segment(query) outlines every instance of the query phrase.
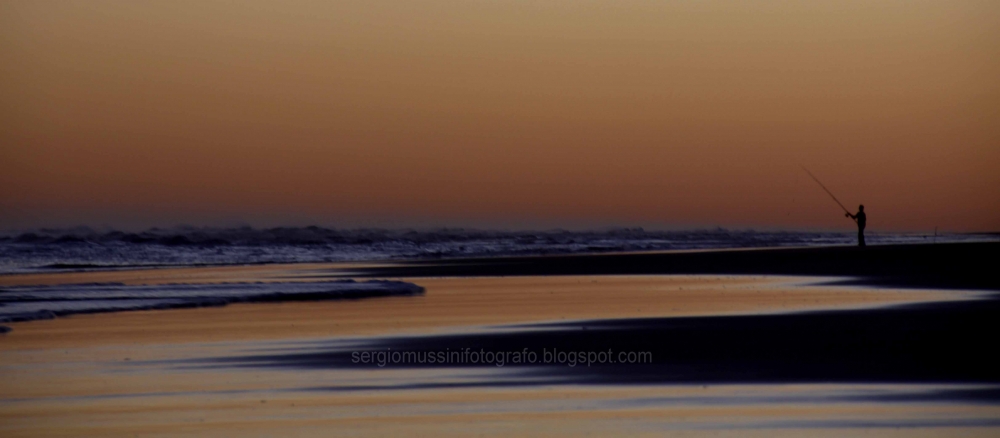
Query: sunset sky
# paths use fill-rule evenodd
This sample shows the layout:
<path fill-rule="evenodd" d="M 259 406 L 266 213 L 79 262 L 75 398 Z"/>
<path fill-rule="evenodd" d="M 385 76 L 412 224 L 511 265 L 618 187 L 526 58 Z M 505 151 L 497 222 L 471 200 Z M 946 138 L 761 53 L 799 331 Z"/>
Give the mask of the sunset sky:
<path fill-rule="evenodd" d="M 853 225 L 798 165 L 806 165 L 851 209 L 864 202 L 872 230 L 997 231 L 1000 219 L 1000 1 L 634 1 L 626 0 L 438 1 L 0 1 L 0 230 L 82 225 L 128 228 L 179 225 L 473 226 L 491 228 L 642 226 L 657 228 L 715 227 L 789 229 L 848 229 Z"/>

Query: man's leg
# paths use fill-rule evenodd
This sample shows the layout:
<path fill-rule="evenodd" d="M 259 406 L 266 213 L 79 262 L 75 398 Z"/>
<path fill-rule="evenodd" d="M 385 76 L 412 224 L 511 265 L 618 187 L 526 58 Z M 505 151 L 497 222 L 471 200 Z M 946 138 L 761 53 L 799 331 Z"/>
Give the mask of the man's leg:
<path fill-rule="evenodd" d="M 863 228 L 859 228 L 858 237 L 859 242 L 859 246 L 862 247 L 866 246 L 864 236 L 864 230 Z"/>

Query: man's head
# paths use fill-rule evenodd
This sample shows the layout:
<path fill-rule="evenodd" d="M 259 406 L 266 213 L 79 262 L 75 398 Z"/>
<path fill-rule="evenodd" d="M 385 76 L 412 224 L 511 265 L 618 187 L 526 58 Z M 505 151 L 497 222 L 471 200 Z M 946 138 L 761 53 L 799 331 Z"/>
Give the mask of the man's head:
<path fill-rule="evenodd" d="M 864 205 L 859 205 L 859 211 L 864 211 Z"/>

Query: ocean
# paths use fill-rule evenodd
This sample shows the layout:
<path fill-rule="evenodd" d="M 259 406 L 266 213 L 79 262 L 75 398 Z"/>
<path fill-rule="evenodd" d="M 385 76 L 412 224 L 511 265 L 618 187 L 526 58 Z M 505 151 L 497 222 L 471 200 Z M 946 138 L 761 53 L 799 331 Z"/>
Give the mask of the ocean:
<path fill-rule="evenodd" d="M 857 241 L 855 232 L 828 232 L 725 230 L 650 231 L 639 228 L 627 228 L 585 231 L 550 230 L 544 231 L 498 231 L 451 228 L 426 230 L 338 229 L 311 226 L 270 228 L 201 228 L 195 227 L 155 228 L 140 232 L 98 231 L 89 228 L 45 229 L 27 232 L 0 234 L 0 274 L 134 268 L 238 265 L 250 264 L 351 262 L 446 258 L 511 256 L 706 249 L 852 245 Z M 1000 240 L 997 234 L 949 234 L 867 232 L 868 245 Z"/>

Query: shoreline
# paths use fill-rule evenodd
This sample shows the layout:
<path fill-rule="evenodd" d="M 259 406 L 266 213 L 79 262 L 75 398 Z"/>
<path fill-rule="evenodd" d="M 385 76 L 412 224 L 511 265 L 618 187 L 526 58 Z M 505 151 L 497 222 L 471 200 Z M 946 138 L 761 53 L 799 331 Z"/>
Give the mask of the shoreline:
<path fill-rule="evenodd" d="M 100 281 L 110 278 L 124 278 L 127 285 L 150 280 L 159 285 L 175 271 L 192 274 L 209 273 L 209 281 L 221 281 L 218 272 L 230 273 L 230 281 L 239 281 L 255 271 L 277 275 L 282 272 L 297 272 L 300 279 L 306 280 L 333 276 L 342 278 L 477 277 L 573 275 L 758 275 L 826 277 L 845 277 L 846 284 L 927 288 L 1000 290 L 1000 276 L 992 275 L 990 260 L 1000 259 L 1000 241 L 872 245 L 862 248 L 850 245 L 783 247 L 762 247 L 570 254 L 545 254 L 514 256 L 359 261 L 345 262 L 257 263 L 206 265 L 172 265 L 7 273 L 0 274 L 0 287 Z M 314 270 L 317 275 L 309 277 L 299 275 L 305 270 Z M 31 282 L 31 279 L 45 279 L 45 283 Z"/>
<path fill-rule="evenodd" d="M 53 319 L 6 323 L 14 329 L 0 337 L 0 350 L 99 344 L 109 339 L 143 343 L 305 338 L 348 336 L 384 336 L 402 333 L 426 334 L 441 330 L 470 329 L 476 327 L 611 318 L 630 318 L 756 315 L 807 311 L 860 309 L 916 303 L 930 303 L 961 300 L 983 300 L 983 293 L 928 290 L 877 291 L 864 288 L 814 284 L 802 277 L 746 276 L 571 276 L 435 278 L 401 278 L 427 289 L 421 295 L 326 301 L 264 303 L 235 303 L 230 305 L 182 309 L 142 310 L 72 315 Z"/>
<path fill-rule="evenodd" d="M 773 277 L 823 278 L 826 286 L 882 287 L 918 289 L 1000 291 L 1000 276 L 993 275 L 989 261 L 1000 259 L 1000 242 L 977 242 L 918 245 L 891 245 L 867 247 L 746 248 L 713 250 L 516 257 L 502 257 L 374 263 L 289 264 L 90 271 L 8 275 L 0 278 L 0 288 L 6 287 L 15 292 L 18 287 L 46 285 L 84 285 L 102 283 L 120 283 L 125 287 L 139 285 L 203 284 L 266 282 L 316 282 L 350 279 L 406 279 L 417 283 L 429 278 L 545 277 L 590 276 L 602 277 L 652 275 L 680 276 L 761 275 Z M 0 335 L 10 332 L 15 320 L 1 324 Z M 294 295 L 286 294 L 285 302 L 295 300 Z M 113 310 L 94 313 L 118 313 Z M 195 303 L 186 307 L 202 307 Z"/>

